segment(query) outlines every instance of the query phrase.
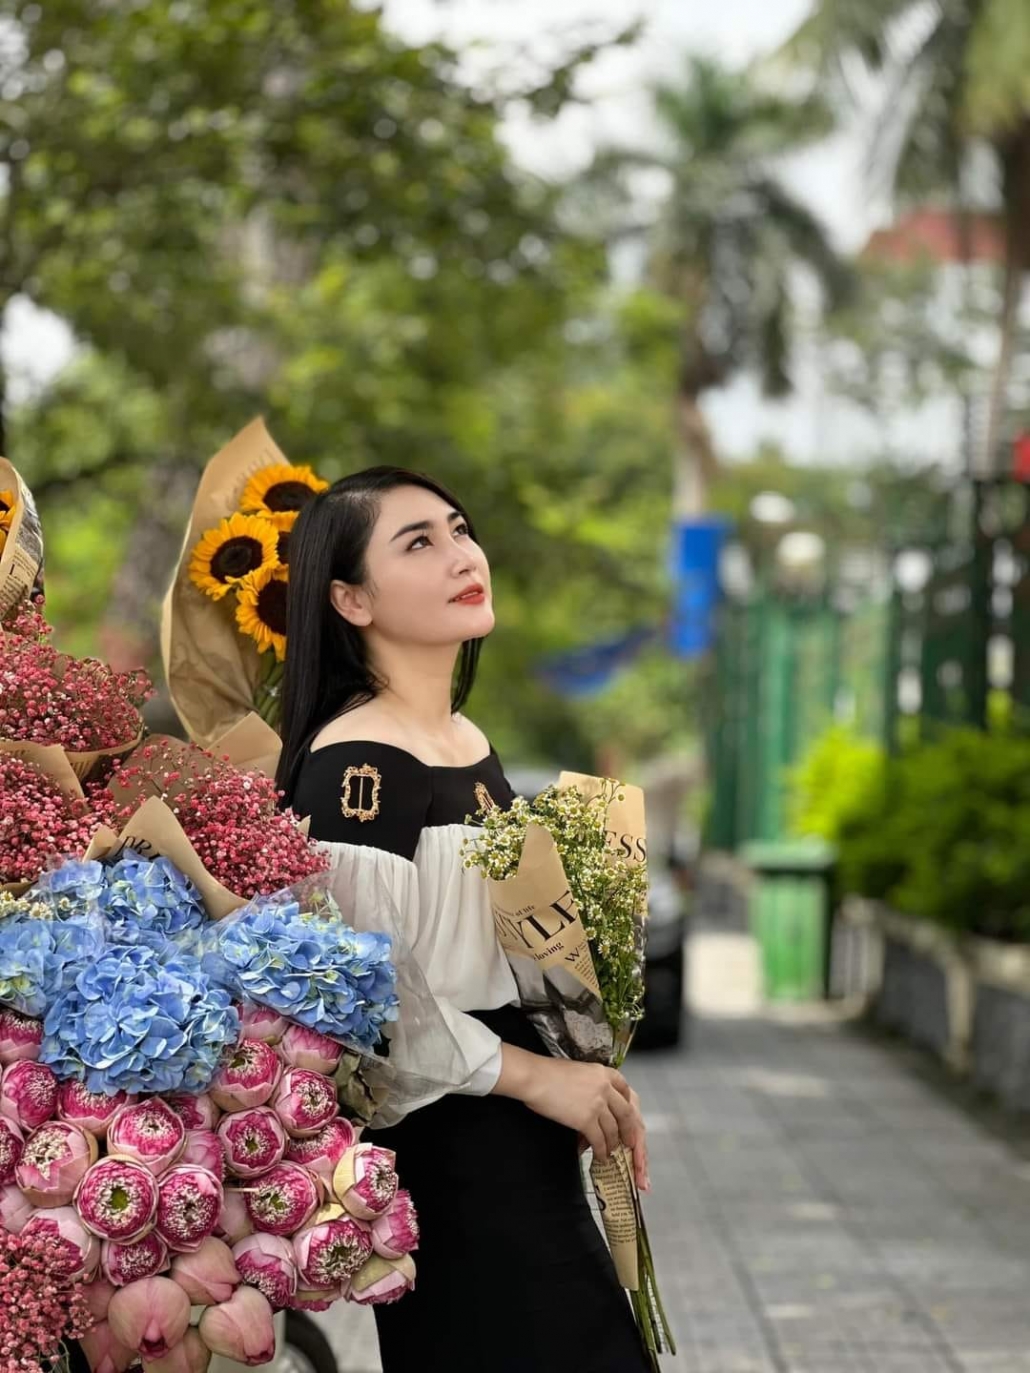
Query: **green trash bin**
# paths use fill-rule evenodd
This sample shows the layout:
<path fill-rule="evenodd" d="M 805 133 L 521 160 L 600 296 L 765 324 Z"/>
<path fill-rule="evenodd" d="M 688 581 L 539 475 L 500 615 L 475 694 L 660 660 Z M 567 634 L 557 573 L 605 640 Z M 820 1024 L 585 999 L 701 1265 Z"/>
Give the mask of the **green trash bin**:
<path fill-rule="evenodd" d="M 836 854 L 832 846 L 816 840 L 753 843 L 744 848 L 742 855 L 753 875 L 750 903 L 751 927 L 760 947 L 765 999 L 772 1001 L 800 1001 L 820 999 L 828 994 L 829 929 L 831 908 L 830 889 Z"/>

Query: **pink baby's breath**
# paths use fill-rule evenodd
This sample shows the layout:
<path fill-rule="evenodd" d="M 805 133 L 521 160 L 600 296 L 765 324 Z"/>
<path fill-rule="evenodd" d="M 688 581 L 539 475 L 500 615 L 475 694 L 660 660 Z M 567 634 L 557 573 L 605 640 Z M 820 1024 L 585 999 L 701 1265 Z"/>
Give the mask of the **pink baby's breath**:
<path fill-rule="evenodd" d="M 67 796 L 55 782 L 29 763 L 11 754 L 0 752 L 0 883 L 32 882 L 55 855 L 82 857 L 97 824 L 87 802 Z"/>
<path fill-rule="evenodd" d="M 42 1235 L 25 1238 L 11 1234 L 0 1228 L 0 1369 L 17 1369 L 25 1373 L 44 1373 L 62 1341 L 81 1338 L 95 1323 L 85 1299 L 83 1283 L 62 1281 L 54 1272 L 52 1247 Z"/>

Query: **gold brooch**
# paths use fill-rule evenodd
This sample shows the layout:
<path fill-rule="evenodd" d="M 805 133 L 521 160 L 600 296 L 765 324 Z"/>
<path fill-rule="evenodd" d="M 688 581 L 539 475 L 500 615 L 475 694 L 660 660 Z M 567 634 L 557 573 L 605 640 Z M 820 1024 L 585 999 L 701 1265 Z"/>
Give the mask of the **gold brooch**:
<path fill-rule="evenodd" d="M 477 782 L 474 788 L 479 810 L 484 813 L 489 811 L 496 807 L 496 802 L 489 792 L 485 784 L 481 782 Z"/>
<path fill-rule="evenodd" d="M 379 813 L 379 803 L 381 784 L 381 776 L 377 768 L 367 764 L 357 767 L 348 767 L 344 774 L 341 786 L 341 808 L 343 816 L 364 822 L 374 819 Z"/>

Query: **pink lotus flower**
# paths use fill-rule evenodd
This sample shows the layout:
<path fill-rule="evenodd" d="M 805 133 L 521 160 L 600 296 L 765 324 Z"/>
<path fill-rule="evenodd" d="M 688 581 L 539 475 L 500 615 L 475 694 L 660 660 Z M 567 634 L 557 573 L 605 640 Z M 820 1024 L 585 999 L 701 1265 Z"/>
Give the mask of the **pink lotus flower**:
<path fill-rule="evenodd" d="M 24 1134 L 19 1126 L 3 1117 L 0 1117 L 0 1184 L 6 1184 L 14 1179 L 16 1167 L 22 1156 L 24 1149 Z"/>
<path fill-rule="evenodd" d="M 288 1142 L 285 1156 L 287 1160 L 299 1163 L 311 1170 L 329 1186 L 337 1165 L 347 1151 L 353 1147 L 357 1141 L 356 1131 L 351 1123 L 341 1116 L 337 1116 L 315 1134 L 305 1138 L 291 1138 Z"/>
<path fill-rule="evenodd" d="M 223 1207 L 218 1220 L 215 1234 L 233 1244 L 255 1230 L 247 1208 L 245 1194 L 237 1188 L 225 1187 Z"/>
<path fill-rule="evenodd" d="M 372 1222 L 373 1246 L 377 1254 L 388 1259 L 397 1259 L 417 1248 L 419 1239 L 419 1228 L 416 1212 L 409 1192 L 401 1188 L 388 1210 Z"/>
<path fill-rule="evenodd" d="M 228 1300 L 241 1280 L 229 1246 L 218 1238 L 208 1237 L 195 1251 L 174 1255 L 170 1277 L 183 1288 L 193 1305 L 214 1305 Z"/>
<path fill-rule="evenodd" d="M 81 1179 L 98 1157 L 98 1144 L 93 1136 L 66 1122 L 51 1121 L 35 1130 L 26 1141 L 21 1158 L 15 1169 L 15 1181 L 31 1202 L 40 1207 L 59 1207 L 69 1204 Z"/>
<path fill-rule="evenodd" d="M 289 1303 L 289 1309 L 313 1312 L 323 1312 L 329 1310 L 336 1302 L 346 1299 L 349 1292 L 350 1284 L 348 1280 L 333 1288 L 299 1288 Z"/>
<path fill-rule="evenodd" d="M 292 1136 L 305 1137 L 316 1134 L 338 1115 L 335 1086 L 325 1075 L 302 1068 L 289 1068 L 284 1073 L 270 1103 L 278 1115 L 288 1133 Z"/>
<path fill-rule="evenodd" d="M 101 1246 L 101 1270 L 105 1278 L 115 1287 L 121 1287 L 133 1282 L 156 1275 L 168 1267 L 169 1256 L 166 1244 L 156 1231 L 151 1231 L 141 1239 L 125 1245 L 105 1240 Z"/>
<path fill-rule="evenodd" d="M 238 1112 L 262 1105 L 270 1099 L 279 1079 L 283 1067 L 274 1049 L 263 1041 L 254 1039 L 244 1039 L 227 1053 L 210 1086 L 210 1093 L 217 1105 L 227 1112 Z"/>
<path fill-rule="evenodd" d="M 209 1094 L 174 1093 L 166 1096 L 162 1099 L 182 1120 L 187 1131 L 202 1130 L 213 1130 L 221 1113 Z"/>
<path fill-rule="evenodd" d="M 274 1045 L 279 1043 L 287 1029 L 289 1023 L 287 1019 L 270 1008 L 248 1003 L 243 1006 L 241 1014 L 241 1039 L 259 1040 Z"/>
<path fill-rule="evenodd" d="M 332 1287 L 351 1277 L 372 1256 L 372 1240 L 370 1227 L 363 1221 L 350 1216 L 339 1206 L 327 1205 L 318 1212 L 310 1225 L 293 1236 L 293 1245 L 300 1276 L 305 1286 L 316 1288 Z"/>
<path fill-rule="evenodd" d="M 148 1360 L 145 1365 L 145 1373 L 206 1373 L 212 1356 L 196 1329 L 188 1328 L 181 1342 L 173 1347 L 165 1357 L 154 1360 Z"/>
<path fill-rule="evenodd" d="M 290 1024 L 282 1039 L 280 1050 L 283 1060 L 290 1066 L 302 1068 L 325 1074 L 332 1074 L 342 1054 L 342 1046 L 337 1042 L 306 1027 L 296 1024 Z"/>
<path fill-rule="evenodd" d="M 266 1297 L 250 1285 L 241 1285 L 227 1302 L 206 1309 L 200 1320 L 199 1331 L 202 1340 L 212 1352 L 249 1366 L 256 1366 L 270 1361 L 275 1356 L 275 1340 L 271 1307 Z"/>
<path fill-rule="evenodd" d="M 83 1294 L 90 1312 L 97 1322 L 106 1320 L 108 1308 L 115 1291 L 114 1285 L 105 1278 L 98 1275 L 83 1288 Z"/>
<path fill-rule="evenodd" d="M 414 1260 L 407 1254 L 397 1259 L 388 1259 L 375 1254 L 353 1278 L 349 1295 L 350 1300 L 361 1305 L 387 1304 L 397 1301 L 415 1286 L 416 1271 Z"/>
<path fill-rule="evenodd" d="M 115 1336 L 119 1341 L 137 1351 L 147 1360 L 163 1357 L 183 1338 L 189 1325 L 190 1305 L 187 1295 L 175 1282 L 165 1277 L 149 1277 L 120 1288 L 112 1298 L 108 1311 L 108 1321 Z"/>
<path fill-rule="evenodd" d="M 14 1182 L 0 1186 L 0 1229 L 11 1234 L 20 1234 L 23 1227 L 35 1210 L 32 1204 L 24 1195 Z"/>
<path fill-rule="evenodd" d="M 132 1159 L 107 1157 L 94 1164 L 83 1177 L 75 1196 L 75 1204 L 84 1224 L 99 1238 L 128 1243 L 140 1238 L 152 1228 L 157 1210 L 158 1194 L 157 1180 L 145 1166 Z"/>
<path fill-rule="evenodd" d="M 109 1123 L 107 1140 L 109 1153 L 122 1155 L 140 1162 L 156 1175 L 161 1174 L 176 1161 L 184 1148 L 186 1131 L 181 1119 L 161 1098 L 155 1097 L 121 1107 Z"/>
<path fill-rule="evenodd" d="M 102 1320 L 79 1339 L 79 1343 L 88 1361 L 92 1373 L 124 1373 L 138 1357 L 136 1350 L 120 1342 L 115 1336 L 107 1320 Z"/>
<path fill-rule="evenodd" d="M 248 1212 L 256 1230 L 281 1236 L 292 1234 L 306 1224 L 319 1206 L 320 1189 L 313 1174 L 298 1164 L 283 1162 L 262 1173 L 244 1192 Z"/>
<path fill-rule="evenodd" d="M 105 1138 L 111 1120 L 120 1107 L 136 1100 L 123 1091 L 111 1096 L 89 1091 L 81 1082 L 70 1080 L 59 1084 L 56 1114 L 58 1118 L 76 1126 L 99 1138 Z"/>
<path fill-rule="evenodd" d="M 334 1172 L 332 1186 L 335 1196 L 350 1213 L 358 1218 L 370 1220 L 384 1213 L 391 1205 L 396 1195 L 398 1182 L 395 1166 L 396 1156 L 393 1151 L 368 1143 L 359 1143 L 344 1155 Z"/>
<path fill-rule="evenodd" d="M 185 1146 L 179 1160 L 179 1164 L 193 1164 L 203 1167 L 220 1179 L 224 1178 L 226 1167 L 225 1153 L 218 1135 L 211 1129 L 191 1129 L 186 1132 Z"/>
<path fill-rule="evenodd" d="M 255 1234 L 244 1239 L 233 1247 L 233 1258 L 243 1281 L 263 1293 L 274 1310 L 284 1309 L 296 1293 L 298 1276 L 294 1251 L 288 1240 L 273 1234 Z"/>
<path fill-rule="evenodd" d="M 0 1066 L 5 1066 L 20 1060 L 38 1060 L 43 1034 L 43 1025 L 41 1020 L 26 1016 L 10 1008 L 2 1008 L 0 1012 Z"/>
<path fill-rule="evenodd" d="M 206 1169 L 195 1165 L 181 1165 L 168 1170 L 160 1180 L 156 1227 L 158 1232 L 175 1252 L 194 1250 L 214 1232 L 222 1207 L 224 1194 L 221 1180 Z"/>
<path fill-rule="evenodd" d="M 239 1177 L 250 1178 L 268 1170 L 283 1158 L 286 1144 L 286 1136 L 282 1125 L 274 1111 L 267 1107 L 257 1107 L 230 1115 L 223 1119 L 217 1132 L 225 1151 L 229 1171 Z"/>
<path fill-rule="evenodd" d="M 55 1112 L 57 1099 L 57 1081 L 49 1066 L 24 1058 L 4 1068 L 0 1081 L 0 1115 L 26 1131 L 31 1131 L 49 1120 Z"/>
<path fill-rule="evenodd" d="M 94 1272 L 99 1261 L 100 1247 L 95 1238 L 90 1234 L 72 1207 L 36 1210 L 23 1227 L 21 1233 L 22 1239 L 37 1235 L 44 1237 L 54 1259 L 53 1269 L 55 1276 L 70 1282 L 86 1277 Z"/>

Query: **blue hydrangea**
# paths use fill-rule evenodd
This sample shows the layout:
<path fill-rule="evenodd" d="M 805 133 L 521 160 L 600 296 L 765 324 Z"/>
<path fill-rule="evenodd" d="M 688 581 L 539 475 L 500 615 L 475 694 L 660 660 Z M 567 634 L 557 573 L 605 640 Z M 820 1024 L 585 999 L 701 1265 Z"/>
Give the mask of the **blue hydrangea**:
<path fill-rule="evenodd" d="M 166 941 L 162 947 L 112 940 L 96 956 L 79 965 L 77 971 L 47 1008 L 40 1058 L 60 1077 L 81 1080 L 89 1090 L 113 1094 L 120 1089 L 137 1094 L 203 1090 L 213 1077 L 224 1049 L 237 1041 L 240 1019 L 227 990 L 212 983 L 194 956 L 182 953 Z"/>
<path fill-rule="evenodd" d="M 8 1005 L 26 1015 L 41 1017 L 52 1002 L 73 980 L 78 970 L 98 955 L 104 946 L 103 924 L 97 917 L 83 913 L 60 921 L 32 915 L 20 915 L 0 920 L 0 1004 Z"/>
<path fill-rule="evenodd" d="M 338 919 L 324 918 L 302 910 L 297 902 L 272 899 L 255 901 L 232 917 L 210 928 L 205 939 L 204 966 L 239 999 L 268 1007 L 294 1021 L 367 1051 L 380 1041 L 384 1024 L 397 1019 L 399 1005 L 389 937 L 383 934 L 355 932 Z"/>
<path fill-rule="evenodd" d="M 118 862 L 105 869 L 106 882 L 99 898 L 99 906 L 117 937 L 126 941 L 154 943 L 158 948 L 165 939 L 175 939 L 189 931 L 198 929 L 208 920 L 199 889 L 166 858 L 146 859 L 130 851 Z"/>

